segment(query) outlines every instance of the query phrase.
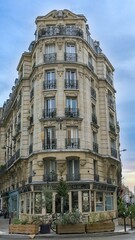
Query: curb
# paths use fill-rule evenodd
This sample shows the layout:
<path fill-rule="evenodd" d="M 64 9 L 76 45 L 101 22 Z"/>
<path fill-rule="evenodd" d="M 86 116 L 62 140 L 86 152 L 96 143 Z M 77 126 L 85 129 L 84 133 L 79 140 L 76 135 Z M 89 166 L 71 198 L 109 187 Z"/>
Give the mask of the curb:
<path fill-rule="evenodd" d="M 46 237 L 49 238 L 56 238 L 54 239 L 67 238 L 71 239 L 74 238 L 80 238 L 84 237 L 82 238 L 93 237 L 100 237 L 111 236 L 122 235 L 129 234 L 132 232 L 128 232 L 129 231 L 125 232 L 108 232 L 96 233 L 92 233 L 76 234 L 43 234 L 35 235 L 35 238 L 34 235 L 30 235 L 16 234 L 0 234 L 0 238 L 11 239 L 28 239 L 28 237 L 32 239 L 30 236 L 33 236 L 35 240 L 36 239 L 42 238 L 41 239 Z"/>

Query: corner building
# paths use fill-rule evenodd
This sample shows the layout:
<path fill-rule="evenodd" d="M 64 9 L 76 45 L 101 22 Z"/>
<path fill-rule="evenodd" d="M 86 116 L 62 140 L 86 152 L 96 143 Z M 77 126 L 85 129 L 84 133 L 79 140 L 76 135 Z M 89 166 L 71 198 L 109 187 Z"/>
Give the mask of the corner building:
<path fill-rule="evenodd" d="M 64 209 L 71 211 L 77 207 L 82 213 L 87 215 L 91 212 L 111 212 L 115 217 L 117 212 L 117 189 L 120 181 L 119 126 L 117 121 L 115 101 L 115 92 L 113 80 L 113 75 L 114 69 L 107 57 L 103 54 L 98 41 L 94 41 L 91 37 L 89 28 L 85 16 L 81 14 L 75 14 L 68 10 L 54 10 L 44 16 L 40 16 L 36 18 L 36 24 L 35 41 L 32 41 L 29 47 L 29 51 L 23 53 L 17 66 L 18 77 L 15 81 L 12 91 L 0 110 L 0 161 L 1 165 L 0 172 L 0 181 L 1 201 L 2 205 L 21 217 L 24 215 L 43 214 L 48 212 L 48 209 L 37 208 L 37 202 L 42 190 L 43 186 L 51 185 L 53 189 L 53 199 L 51 209 L 52 213 L 60 212 L 60 199 L 56 191 L 56 186 L 61 176 L 67 182 L 69 190 L 68 194 L 68 198 L 64 205 Z"/>

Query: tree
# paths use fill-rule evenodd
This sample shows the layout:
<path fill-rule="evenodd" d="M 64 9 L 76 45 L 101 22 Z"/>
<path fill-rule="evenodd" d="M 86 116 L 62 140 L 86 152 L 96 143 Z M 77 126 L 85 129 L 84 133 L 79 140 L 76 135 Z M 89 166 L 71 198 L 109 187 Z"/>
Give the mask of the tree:
<path fill-rule="evenodd" d="M 57 188 L 57 192 L 61 199 L 61 213 L 63 213 L 64 209 L 64 198 L 65 200 L 68 195 L 68 187 L 66 181 L 62 180 L 64 179 L 62 177 L 59 181 Z"/>

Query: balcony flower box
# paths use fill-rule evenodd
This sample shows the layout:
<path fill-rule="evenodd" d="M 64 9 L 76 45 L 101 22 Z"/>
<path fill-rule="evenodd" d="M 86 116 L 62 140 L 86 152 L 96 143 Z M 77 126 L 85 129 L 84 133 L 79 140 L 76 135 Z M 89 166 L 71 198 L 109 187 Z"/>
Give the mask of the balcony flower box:
<path fill-rule="evenodd" d="M 85 233 L 85 224 L 79 223 L 75 224 L 57 224 L 56 227 L 56 233 L 59 234 L 64 234 L 79 233 Z"/>

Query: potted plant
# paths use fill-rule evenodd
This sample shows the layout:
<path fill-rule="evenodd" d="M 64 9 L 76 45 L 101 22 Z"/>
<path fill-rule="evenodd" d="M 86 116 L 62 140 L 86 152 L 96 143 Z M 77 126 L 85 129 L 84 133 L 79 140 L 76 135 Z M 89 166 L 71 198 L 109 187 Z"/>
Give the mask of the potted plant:
<path fill-rule="evenodd" d="M 85 223 L 84 225 L 81 221 L 81 213 L 77 210 L 73 212 L 67 212 L 62 215 L 61 216 L 59 220 L 57 221 L 56 226 L 56 233 L 59 234 L 76 233 L 84 233 L 85 231 Z"/>

